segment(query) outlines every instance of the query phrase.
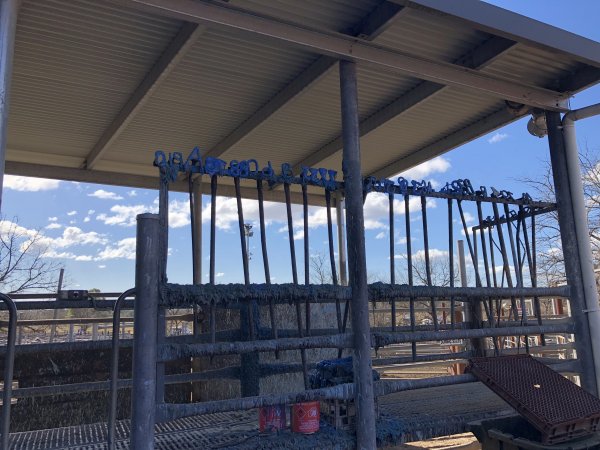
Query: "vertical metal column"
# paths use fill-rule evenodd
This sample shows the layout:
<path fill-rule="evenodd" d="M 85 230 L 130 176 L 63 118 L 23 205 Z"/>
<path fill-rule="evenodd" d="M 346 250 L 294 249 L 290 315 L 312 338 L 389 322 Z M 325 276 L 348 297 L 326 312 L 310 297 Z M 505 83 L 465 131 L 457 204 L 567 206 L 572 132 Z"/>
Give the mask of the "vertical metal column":
<path fill-rule="evenodd" d="M 348 61 L 339 61 L 341 99 L 343 148 L 343 169 L 347 207 L 346 212 L 348 239 L 348 263 L 349 279 L 352 290 L 352 324 L 354 340 L 353 345 L 354 353 L 353 364 L 356 395 L 355 399 L 357 415 L 356 427 L 357 433 L 357 449 L 376 449 L 376 428 L 372 371 L 366 259 L 363 207 L 363 191 L 361 169 L 356 64 Z"/>
<path fill-rule="evenodd" d="M 11 78 L 12 74 L 17 17 L 20 0 L 0 0 L 0 210 L 1 212 L 2 200 L 3 176 L 4 178 L 7 137 L 7 131 L 9 108 Z"/>
<path fill-rule="evenodd" d="M 161 227 L 158 214 L 142 214 L 137 216 L 136 279 L 136 300 L 134 308 L 133 377 L 132 395 L 131 448 L 138 450 L 154 449 L 154 432 L 156 403 L 157 365 L 157 328 L 159 296 L 159 282 L 162 268 L 161 257 L 162 252 Z"/>
<path fill-rule="evenodd" d="M 565 147 L 567 168 L 568 172 L 573 206 L 573 211 L 576 218 L 575 224 L 584 289 L 585 301 L 592 345 L 592 349 L 597 387 L 600 391 L 600 309 L 593 256 L 590 241 L 589 226 L 585 202 L 575 127 L 575 121 L 584 118 L 600 114 L 600 103 L 582 109 L 569 112 L 562 119 L 562 129 Z"/>
<path fill-rule="evenodd" d="M 577 357 L 581 362 L 581 386 L 590 393 L 597 394 L 596 378 L 589 325 L 585 312 L 585 299 L 582 270 L 579 258 L 579 251 L 576 233 L 576 227 L 571 190 L 569 181 L 567 159 L 563 137 L 560 113 L 547 111 L 546 115 L 550 153 L 556 200 L 558 209 L 558 218 L 560 230 L 566 277 L 571 290 L 570 303 L 572 315 L 575 324 Z"/>

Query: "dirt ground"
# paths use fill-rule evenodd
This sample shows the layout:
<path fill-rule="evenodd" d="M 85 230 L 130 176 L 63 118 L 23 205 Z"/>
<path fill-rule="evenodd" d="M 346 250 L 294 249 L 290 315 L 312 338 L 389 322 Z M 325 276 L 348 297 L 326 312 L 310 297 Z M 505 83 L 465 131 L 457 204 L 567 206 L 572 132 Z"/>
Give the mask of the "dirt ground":
<path fill-rule="evenodd" d="M 389 447 L 385 448 L 389 450 L 450 450 L 480 450 L 481 448 L 480 444 L 472 433 L 465 433 L 457 435 L 446 436 L 435 438 L 430 440 L 407 443 L 399 446 Z"/>

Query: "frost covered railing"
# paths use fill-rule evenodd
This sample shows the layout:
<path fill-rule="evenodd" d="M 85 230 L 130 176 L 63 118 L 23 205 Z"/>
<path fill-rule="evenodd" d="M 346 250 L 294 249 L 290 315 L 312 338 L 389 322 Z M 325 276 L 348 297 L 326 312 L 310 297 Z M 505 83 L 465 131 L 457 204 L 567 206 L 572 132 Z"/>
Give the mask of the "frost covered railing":
<path fill-rule="evenodd" d="M 144 301 L 136 304 L 134 362 L 138 378 L 155 379 L 156 384 L 134 383 L 133 419 L 134 423 L 154 423 L 147 413 L 157 403 L 156 420 L 165 420 L 190 415 L 325 398 L 350 399 L 355 395 L 352 384 L 320 389 L 309 389 L 306 350 L 316 348 L 353 349 L 353 334 L 346 326 L 352 298 L 351 288 L 339 282 L 335 255 L 332 198 L 338 203 L 343 196 L 344 187 L 332 170 L 303 168 L 300 174 L 293 174 L 290 165 L 284 164 L 278 172 L 269 164 L 261 170 L 255 160 L 227 162 L 212 158 L 202 159 L 195 149 L 187 159 L 177 153 L 167 156 L 158 151 L 155 161 L 161 172 L 159 215 L 141 215 L 138 219 L 136 290 Z M 468 180 L 458 180 L 435 191 L 430 183 L 366 178 L 364 182 L 365 202 L 372 196 L 387 196 L 388 205 L 389 255 L 389 281 L 369 284 L 369 300 L 390 304 L 390 326 L 372 326 L 370 339 L 373 349 L 406 343 L 411 345 L 411 356 L 387 358 L 384 364 L 461 358 L 490 351 L 502 354 L 506 336 L 525 336 L 524 350 L 531 351 L 529 336 L 536 337 L 535 350 L 546 345 L 545 335 L 574 333 L 571 320 L 555 320 L 548 324 L 542 322 L 540 298 L 569 298 L 569 286 L 537 287 L 535 221 L 537 216 L 556 210 L 554 204 L 534 201 L 527 195 L 517 198 L 505 191 L 473 189 Z M 211 212 L 209 246 L 209 284 L 174 285 L 166 282 L 166 268 L 169 183 L 182 176 L 189 178 L 191 218 L 195 217 L 191 191 L 195 176 L 210 178 Z M 239 376 L 245 398 L 186 404 L 168 404 L 163 401 L 163 363 L 176 358 L 242 354 Z M 244 284 L 216 285 L 216 201 L 221 177 L 232 178 L 236 200 Z M 292 284 L 271 284 L 265 224 L 264 190 L 281 188 L 284 192 Z M 310 282 L 308 191 L 322 190 L 326 212 L 331 285 L 315 285 Z M 165 308 L 198 307 L 207 312 L 209 328 L 196 343 L 177 344 L 165 342 L 161 325 Z M 255 182 L 265 283 L 251 283 L 242 198 L 241 181 L 246 184 Z M 454 251 L 455 211 L 468 246 L 474 287 L 455 287 Z M 261 396 L 257 386 L 261 376 L 302 371 L 306 390 L 301 392 Z M 293 225 L 291 188 L 300 185 L 302 197 L 304 240 L 304 283 L 299 281 Z M 472 381 L 469 374 L 416 381 L 380 381 L 375 384 L 375 396 L 413 388 Z M 470 339 L 471 347 L 461 354 L 418 355 L 416 342 Z M 217 330 L 216 311 L 221 308 L 240 309 L 240 329 L 237 339 Z M 447 203 L 445 221 L 435 220 L 435 239 L 446 233 L 447 250 L 434 252 L 430 245 L 432 224 L 427 222 L 433 201 Z M 335 305 L 336 322 L 328 331 L 311 325 L 311 305 L 329 303 Z M 263 352 L 278 352 L 300 350 L 300 364 L 260 364 L 250 356 Z M 446 286 L 435 286 L 433 260 L 441 255 L 448 260 L 449 279 Z M 285 329 L 278 322 L 274 309 L 283 303 L 293 307 L 296 329 Z M 397 262 L 397 234 L 399 230 L 406 247 L 403 265 Z M 260 306 L 268 309 L 269 327 L 258 327 L 257 316 Z M 431 317 L 431 324 L 418 323 L 417 316 L 424 308 Z M 397 227 L 396 213 L 402 207 L 405 227 Z M 423 270 L 415 269 L 415 249 L 423 261 Z M 469 312 L 469 321 L 458 321 L 458 312 Z M 397 316 L 406 307 L 409 319 Z M 398 283 L 398 270 L 407 278 Z M 357 364 L 370 364 L 371 360 L 361 360 Z M 450 317 L 439 313 L 450 309 Z"/>

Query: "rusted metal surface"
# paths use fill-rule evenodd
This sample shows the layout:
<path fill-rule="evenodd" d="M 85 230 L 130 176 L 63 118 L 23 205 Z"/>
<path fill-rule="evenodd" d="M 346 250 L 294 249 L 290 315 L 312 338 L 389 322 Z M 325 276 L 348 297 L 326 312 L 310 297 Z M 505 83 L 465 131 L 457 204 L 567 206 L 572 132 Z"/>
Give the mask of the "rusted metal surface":
<path fill-rule="evenodd" d="M 543 442 L 550 444 L 563 442 L 600 429 L 600 400 L 528 355 L 513 355 L 489 358 L 471 358 L 468 370 L 513 407 L 543 434 Z"/>

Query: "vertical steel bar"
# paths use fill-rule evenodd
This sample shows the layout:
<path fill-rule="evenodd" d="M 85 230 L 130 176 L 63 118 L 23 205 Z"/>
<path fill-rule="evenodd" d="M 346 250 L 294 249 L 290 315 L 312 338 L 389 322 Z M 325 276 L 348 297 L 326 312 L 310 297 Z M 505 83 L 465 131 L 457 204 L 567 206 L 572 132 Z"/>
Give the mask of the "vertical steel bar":
<path fill-rule="evenodd" d="M 512 276 L 510 270 L 508 259 L 508 254 L 506 249 L 506 245 L 502 228 L 501 220 L 500 215 L 498 209 L 497 203 L 492 203 L 493 210 L 494 214 L 494 221 L 496 225 L 501 254 L 503 262 L 503 270 L 505 274 L 507 282 L 508 287 L 513 287 Z M 511 297 L 511 313 L 513 314 L 514 320 L 518 320 L 518 316 L 516 302 L 515 297 Z"/>
<path fill-rule="evenodd" d="M 453 213 L 453 203 L 451 198 L 447 199 L 448 215 L 448 222 L 449 264 L 450 283 L 450 287 L 455 287 L 454 257 L 454 246 Z M 455 299 L 451 295 L 450 300 L 451 330 L 455 328 Z"/>
<path fill-rule="evenodd" d="M 529 269 L 531 282 L 532 287 L 537 287 L 537 278 L 535 254 L 531 251 L 535 252 L 535 241 L 530 242 L 529 235 L 527 229 L 526 219 L 524 215 L 524 211 L 521 205 L 518 210 L 522 217 L 523 229 L 524 238 Z M 543 325 L 541 306 L 539 297 L 534 297 L 534 306 L 538 324 Z M 532 214 L 531 218 L 532 234 L 532 239 L 535 239 L 535 214 Z M 542 347 L 546 345 L 545 339 L 545 335 L 541 334 L 540 338 Z"/>
<path fill-rule="evenodd" d="M 202 284 L 202 180 L 201 175 L 192 181 L 190 200 L 190 216 L 192 232 L 192 246 L 193 268 L 193 284 L 198 285 Z M 201 331 L 199 325 L 200 308 L 195 304 L 193 310 L 194 313 L 193 334 L 197 336 Z"/>
<path fill-rule="evenodd" d="M 562 132 L 561 113 L 546 111 L 546 116 L 551 163 L 554 183 L 566 276 L 568 284 L 571 290 L 570 305 L 575 326 L 577 358 L 581 361 L 581 379 L 582 387 L 597 396 L 598 391 L 591 336 L 589 323 L 586 316 L 586 306 L 581 262 L 579 258 L 579 253 L 574 211 L 572 200 L 572 195 L 582 195 L 581 192 L 571 192 L 569 180 L 566 150 Z"/>
<path fill-rule="evenodd" d="M 241 371 L 240 376 L 241 394 L 243 397 L 248 396 L 255 396 L 260 394 L 259 354 L 256 352 L 241 355 L 240 360 Z M 247 247 L 245 226 L 241 193 L 240 178 L 234 176 L 234 184 L 237 206 L 239 231 L 243 266 L 244 280 L 245 285 L 250 285 L 249 262 L 249 251 Z M 243 304 L 240 308 L 240 328 L 243 339 L 256 340 L 257 326 L 255 312 L 258 313 L 257 303 L 253 300 L 248 302 L 245 309 Z"/>
<path fill-rule="evenodd" d="M 115 450 L 116 446 L 116 424 L 118 399 L 119 361 L 119 329 L 121 309 L 124 300 L 135 293 L 135 289 L 129 289 L 120 295 L 114 304 L 112 330 L 112 349 L 110 374 L 110 393 L 108 423 L 108 450 Z"/>
<path fill-rule="evenodd" d="M 390 284 L 396 284 L 395 275 L 395 258 L 394 243 L 395 239 L 394 220 L 394 193 L 390 191 L 389 196 L 389 247 L 390 269 Z M 392 331 L 396 331 L 396 300 L 392 298 L 391 303 L 391 312 L 392 316 L 391 319 Z"/>
<path fill-rule="evenodd" d="M 517 287 L 523 287 L 523 279 L 521 270 L 520 259 L 516 248 L 514 236 L 513 235 L 512 222 L 510 219 L 510 212 L 508 204 L 504 204 L 504 212 L 505 212 L 507 231 L 508 229 L 509 240 L 517 284 Z M 524 296 L 520 296 L 521 314 L 521 319 L 527 326 L 527 313 Z M 526 342 L 527 340 L 527 336 L 525 336 Z"/>
<path fill-rule="evenodd" d="M 325 194 L 327 218 L 328 244 L 332 282 L 336 287 L 338 284 L 338 279 L 336 270 L 336 266 L 334 248 L 333 227 L 331 209 L 331 192 L 326 189 Z M 341 304 L 339 298 L 336 298 L 336 304 L 335 302 L 338 332 L 342 333 L 342 319 Z"/>
<path fill-rule="evenodd" d="M 470 323 L 473 328 L 481 328 L 482 319 L 481 316 L 481 308 L 474 302 L 469 302 L 467 303 L 463 302 L 464 320 Z M 457 244 L 458 246 L 459 267 L 460 271 L 461 287 L 468 287 L 465 253 L 463 240 L 458 240 Z M 485 355 L 485 339 L 481 338 L 472 338 L 470 341 L 472 348 L 476 356 L 481 356 Z"/>
<path fill-rule="evenodd" d="M 476 281 L 476 286 L 482 286 L 482 284 L 478 266 L 477 261 L 477 257 L 475 254 L 473 244 L 472 244 L 465 218 L 461 200 L 458 200 L 457 203 L 465 236 L 467 241 L 475 275 Z M 488 304 L 486 302 L 482 302 L 488 319 L 491 317 L 491 313 L 488 308 Z M 479 305 L 475 308 L 479 309 Z"/>
<path fill-rule="evenodd" d="M 348 234 L 348 261 L 352 294 L 352 319 L 354 356 L 353 360 L 356 395 L 355 399 L 357 415 L 356 422 L 356 430 L 357 436 L 356 445 L 359 450 L 376 448 L 376 431 L 371 353 L 366 258 L 363 207 L 363 191 L 360 156 L 360 139 L 357 88 L 356 63 L 342 60 L 339 64 L 342 119 L 344 181 L 347 201 L 347 209 L 346 214 Z"/>
<path fill-rule="evenodd" d="M 6 153 L 11 83 L 17 19 L 20 0 L 2 0 L 0 3 L 0 211 L 2 211 L 2 193 Z"/>
<path fill-rule="evenodd" d="M 12 384 L 14 369 L 14 362 L 16 338 L 17 316 L 17 309 L 15 303 L 8 295 L 0 294 L 0 298 L 6 305 L 9 316 L 9 320 L 7 332 L 6 351 L 4 364 L 2 417 L 1 424 L 1 450 L 9 450 L 9 440 L 12 393 Z"/>
<path fill-rule="evenodd" d="M 492 230 L 492 225 L 490 224 L 487 228 L 488 232 L 488 236 L 490 253 L 490 261 L 492 277 L 494 287 L 498 287 L 497 275 L 496 271 L 495 258 L 494 244 Z M 495 304 L 496 316 L 499 323 L 501 319 L 502 300 L 495 299 Z"/>
<path fill-rule="evenodd" d="M 159 285 L 162 274 L 162 265 L 161 258 L 162 250 L 161 227 L 159 216 L 152 214 L 142 214 L 137 217 L 136 282 L 135 292 L 138 299 L 134 305 L 133 378 L 133 383 L 131 395 L 132 400 L 131 437 L 131 448 L 138 450 L 152 450 L 154 446 L 154 433 L 156 401 L 157 367 L 157 322 L 159 306 Z"/>
<path fill-rule="evenodd" d="M 240 238 L 243 268 L 244 280 L 245 285 L 250 285 L 249 266 L 249 259 L 248 250 L 246 246 L 245 225 L 244 221 L 242 200 L 241 193 L 240 181 L 239 177 L 234 177 L 234 184 L 237 204 L 238 222 Z M 253 340 L 256 338 L 255 333 L 255 329 L 253 309 L 250 301 L 247 305 L 249 323 L 248 323 L 250 339 Z"/>
<path fill-rule="evenodd" d="M 298 280 L 295 248 L 291 202 L 290 187 L 289 183 L 284 183 L 284 189 L 285 195 L 288 230 L 288 237 L 290 248 L 290 255 L 291 259 L 293 283 L 297 286 Z M 296 313 L 298 332 L 300 337 L 304 337 L 304 331 L 302 321 L 302 315 L 300 301 L 295 301 Z M 303 374 L 305 389 L 309 388 L 308 372 L 306 354 L 305 349 L 301 349 L 301 359 L 303 370 Z"/>
<path fill-rule="evenodd" d="M 348 285 L 346 261 L 346 238 L 344 212 L 345 207 L 344 204 L 344 200 L 340 190 L 336 192 L 336 219 L 338 242 L 339 268 L 339 272 L 340 284 L 344 286 Z"/>
<path fill-rule="evenodd" d="M 268 258 L 265 219 L 264 204 L 263 181 L 257 178 L 258 207 L 259 205 L 259 223 L 261 243 L 261 247 L 265 277 L 265 283 L 270 286 L 271 283 L 270 270 Z M 278 338 L 278 333 L 275 313 L 275 309 L 272 298 L 269 299 L 269 312 L 273 340 Z M 275 355 L 278 360 L 279 357 L 279 351 L 275 351 Z"/>
<path fill-rule="evenodd" d="M 302 185 L 303 213 L 303 232 L 304 236 L 303 240 L 304 248 L 304 265 L 305 285 L 310 286 L 310 251 L 309 242 L 308 203 L 307 186 L 304 182 Z M 311 312 L 310 305 L 310 301 L 307 299 L 305 303 L 305 315 L 306 335 L 310 337 Z"/>
<path fill-rule="evenodd" d="M 487 287 L 491 287 L 491 281 L 489 265 L 486 242 L 485 233 L 483 226 L 483 218 L 481 201 L 477 201 L 476 204 L 477 209 L 478 221 L 480 229 L 480 238 L 481 242 L 482 256 L 484 262 L 484 266 L 486 282 Z M 495 322 L 493 314 L 494 310 L 491 297 L 488 302 L 489 303 L 490 319 L 490 325 L 493 326 Z"/>
<path fill-rule="evenodd" d="M 58 283 L 57 288 L 57 299 L 59 298 L 62 287 L 64 275 L 64 268 L 61 268 L 60 270 Z M 56 324 L 53 323 L 51 327 L 49 341 L 51 344 L 54 340 L 56 332 Z M 54 309 L 53 314 L 53 318 L 55 321 L 58 317 L 58 309 Z"/>
<path fill-rule="evenodd" d="M 346 228 L 344 212 L 345 210 L 345 201 L 341 191 L 338 191 L 336 197 L 336 220 L 338 236 L 339 271 L 340 279 L 340 284 L 344 286 L 348 286 L 346 247 Z M 347 300 L 344 307 L 342 328 L 342 332 L 346 331 L 348 317 L 351 305 L 349 300 Z M 339 354 L 340 359 L 344 349 L 340 349 Z"/>
<path fill-rule="evenodd" d="M 421 195 L 421 210 L 423 230 L 424 248 L 426 271 L 426 280 L 428 286 L 432 286 L 431 265 L 430 261 L 429 246 L 429 242 L 427 220 L 426 197 Z M 436 305 L 435 298 L 431 298 L 430 303 L 431 311 L 434 328 L 437 331 L 439 327 L 437 316 Z"/>
<path fill-rule="evenodd" d="M 512 220 L 510 220 L 510 211 L 506 202 L 504 205 L 504 215 L 506 218 L 506 228 L 508 232 L 508 237 L 510 245 L 510 250 L 512 257 L 515 270 L 515 277 L 517 280 L 517 287 L 523 287 L 523 275 L 521 272 L 521 262 L 515 247 L 515 240 L 513 233 Z M 527 324 L 527 309 L 525 306 L 525 297 L 521 295 L 519 304 L 521 305 L 521 323 Z M 525 335 L 525 348 L 529 350 L 529 340 L 527 335 Z M 521 343 L 521 336 L 517 336 L 519 346 Z"/>
<path fill-rule="evenodd" d="M 413 274 L 412 251 L 411 225 L 410 222 L 410 197 L 406 194 L 404 197 L 405 221 L 405 228 L 407 243 L 406 242 L 407 252 L 407 267 L 408 283 L 411 288 L 414 284 Z M 409 310 L 411 331 L 414 332 L 416 328 L 416 322 L 414 302 L 412 295 L 409 299 Z M 416 359 L 417 355 L 416 341 L 411 341 L 411 350 L 413 359 Z"/>
<path fill-rule="evenodd" d="M 214 286 L 215 282 L 216 246 L 216 208 L 218 180 L 217 175 L 213 175 L 211 178 L 211 208 L 210 231 L 210 249 L 209 272 L 209 283 Z M 210 316 L 209 323 L 212 344 L 216 342 L 216 306 L 214 300 L 211 302 L 209 310 Z"/>

